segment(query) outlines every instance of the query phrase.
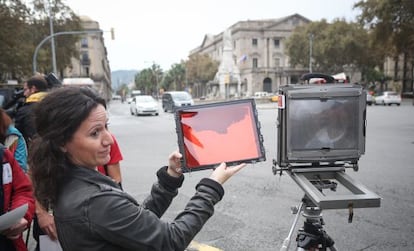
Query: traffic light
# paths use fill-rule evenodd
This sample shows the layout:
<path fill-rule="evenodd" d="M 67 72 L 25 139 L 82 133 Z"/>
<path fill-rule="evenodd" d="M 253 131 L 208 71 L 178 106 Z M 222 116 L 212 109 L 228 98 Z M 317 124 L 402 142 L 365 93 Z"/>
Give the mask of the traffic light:
<path fill-rule="evenodd" d="M 111 35 L 111 39 L 114 40 L 115 40 L 115 37 L 114 28 L 112 28 L 110 29 Z"/>

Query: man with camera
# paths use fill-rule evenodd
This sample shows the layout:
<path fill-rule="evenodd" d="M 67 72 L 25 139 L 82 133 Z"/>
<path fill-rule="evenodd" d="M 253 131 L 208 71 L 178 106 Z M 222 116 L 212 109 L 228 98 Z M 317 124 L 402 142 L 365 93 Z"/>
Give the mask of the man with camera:
<path fill-rule="evenodd" d="M 31 140 L 35 133 L 36 133 L 32 116 L 32 109 L 33 105 L 41 100 L 47 94 L 48 84 L 46 80 L 41 74 L 35 75 L 25 82 L 23 88 L 23 94 L 26 98 L 24 102 L 17 110 L 15 117 L 15 126 L 23 135 L 25 139 L 27 144 L 29 144 Z"/>
<path fill-rule="evenodd" d="M 46 96 L 48 88 L 48 81 L 44 76 L 39 74 L 33 76 L 23 84 L 23 94 L 26 100 L 17 109 L 15 116 L 15 126 L 22 134 L 28 146 L 30 146 L 30 143 L 36 132 L 33 115 L 33 110 L 34 104 L 41 101 Z M 33 220 L 33 235 L 36 241 L 39 243 L 39 235 L 52 232 L 51 236 L 52 240 L 58 238 L 53 234 L 56 232 L 52 215 L 36 201 L 36 214 Z M 39 248 L 38 243 L 36 249 L 37 251 Z"/>

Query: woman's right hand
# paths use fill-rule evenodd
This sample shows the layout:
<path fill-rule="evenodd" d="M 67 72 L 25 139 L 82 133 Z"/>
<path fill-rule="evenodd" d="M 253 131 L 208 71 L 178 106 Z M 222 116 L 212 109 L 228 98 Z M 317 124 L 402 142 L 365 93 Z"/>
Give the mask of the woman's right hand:
<path fill-rule="evenodd" d="M 244 163 L 234 166 L 227 167 L 226 163 L 222 162 L 217 168 L 215 168 L 213 172 L 209 178 L 214 180 L 222 185 L 232 176 L 244 167 L 247 165 Z"/>

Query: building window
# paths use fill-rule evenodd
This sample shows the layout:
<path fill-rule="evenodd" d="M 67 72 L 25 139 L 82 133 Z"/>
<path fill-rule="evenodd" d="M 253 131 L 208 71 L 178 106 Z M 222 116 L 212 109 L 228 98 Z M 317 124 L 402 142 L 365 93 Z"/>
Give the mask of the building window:
<path fill-rule="evenodd" d="M 275 48 L 279 48 L 280 46 L 280 40 L 278 39 L 273 39 L 274 46 Z"/>
<path fill-rule="evenodd" d="M 253 58 L 252 63 L 252 68 L 258 68 L 258 59 L 257 58 Z"/>
<path fill-rule="evenodd" d="M 83 52 L 81 56 L 81 65 L 90 65 L 90 60 L 89 56 L 87 52 Z"/>
<path fill-rule="evenodd" d="M 252 41 L 252 45 L 255 47 L 259 46 L 258 45 L 258 39 L 257 38 L 253 38 Z"/>
<path fill-rule="evenodd" d="M 81 41 L 81 48 L 88 48 L 88 40 L 85 36 L 85 38 L 82 38 Z"/>
<path fill-rule="evenodd" d="M 275 67 L 280 67 L 281 65 L 280 64 L 280 60 L 281 62 L 280 58 L 276 58 L 274 59 L 275 65 Z"/>

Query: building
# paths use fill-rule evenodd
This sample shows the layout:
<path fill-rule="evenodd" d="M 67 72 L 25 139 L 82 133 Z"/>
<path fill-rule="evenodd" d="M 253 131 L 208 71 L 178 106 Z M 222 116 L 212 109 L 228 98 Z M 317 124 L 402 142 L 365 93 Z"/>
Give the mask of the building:
<path fill-rule="evenodd" d="M 414 61 L 405 54 L 402 54 L 397 57 L 391 58 L 392 57 L 387 57 L 384 62 L 384 74 L 388 80 L 384 80 L 380 87 L 380 91 L 393 90 L 401 93 L 403 97 L 413 97 L 414 83 Z"/>
<path fill-rule="evenodd" d="M 99 27 L 99 23 L 86 16 L 81 16 L 81 24 L 85 31 L 92 31 L 84 35 L 80 35 L 81 38 L 77 45 L 79 52 L 79 57 L 71 59 L 71 67 L 66 68 L 64 75 L 65 78 L 89 78 L 93 80 L 94 84 L 93 86 L 106 100 L 110 100 L 112 95 L 111 78 L 111 72 L 108 59 L 107 58 L 107 51 L 104 43 L 103 32 Z"/>
<path fill-rule="evenodd" d="M 289 64 L 289 59 L 285 51 L 285 43 L 288 38 L 296 27 L 309 23 L 310 20 L 298 14 L 294 14 L 286 17 L 275 19 L 252 20 L 240 21 L 229 27 L 231 31 L 233 58 L 235 64 L 238 68 L 241 82 L 240 87 L 237 91 L 239 96 L 251 96 L 255 92 L 263 91 L 271 93 L 276 91 L 280 85 L 288 84 L 297 82 L 302 74 L 307 73 L 309 68 L 299 67 L 292 68 Z M 217 35 L 205 35 L 202 44 L 190 52 L 190 56 L 196 54 L 203 53 L 207 53 L 213 60 L 222 61 L 224 49 L 223 38 L 224 31 Z"/>

